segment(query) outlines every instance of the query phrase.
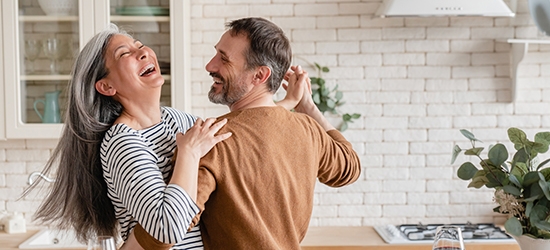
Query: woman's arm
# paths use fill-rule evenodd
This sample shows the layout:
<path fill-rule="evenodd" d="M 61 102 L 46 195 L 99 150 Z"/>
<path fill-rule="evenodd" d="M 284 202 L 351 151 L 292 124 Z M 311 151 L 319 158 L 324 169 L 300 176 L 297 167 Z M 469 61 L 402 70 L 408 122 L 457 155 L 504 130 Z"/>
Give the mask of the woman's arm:
<path fill-rule="evenodd" d="M 196 201 L 197 189 L 198 165 L 200 158 L 206 154 L 215 144 L 228 138 L 232 135 L 230 132 L 219 135 L 215 135 L 227 122 L 227 118 L 215 123 L 216 119 L 212 118 L 206 119 L 204 122 L 199 118 L 191 128 L 184 134 L 178 134 L 176 138 L 177 147 L 176 158 L 172 176 L 170 182 L 172 184 L 176 184 L 185 189 L 192 199 Z"/>

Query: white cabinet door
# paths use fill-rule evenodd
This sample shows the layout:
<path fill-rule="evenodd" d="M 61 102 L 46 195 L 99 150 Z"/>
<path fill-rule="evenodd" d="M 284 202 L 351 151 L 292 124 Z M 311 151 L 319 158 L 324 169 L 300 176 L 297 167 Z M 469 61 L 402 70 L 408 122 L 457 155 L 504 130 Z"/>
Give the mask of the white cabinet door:
<path fill-rule="evenodd" d="M 190 69 L 189 39 L 190 2 L 177 0 L 163 1 L 153 7 L 144 1 L 100 1 L 72 0 L 77 5 L 71 10 L 61 10 L 52 14 L 50 6 L 40 6 L 45 2 L 55 6 L 59 1 L 13 1 L 3 1 L 1 7 L 3 40 L 0 44 L 3 48 L 4 93 L 0 92 L 5 98 L 0 107 L 5 106 L 0 113 L 0 117 L 5 117 L 4 122 L 0 127 L 0 138 L 15 139 L 38 138 L 58 138 L 63 128 L 63 118 L 67 97 L 66 89 L 70 75 L 70 71 L 78 52 L 95 33 L 105 28 L 109 22 L 116 23 L 135 37 L 154 49 L 158 56 L 163 75 L 166 80 L 161 99 L 163 105 L 174 107 L 191 112 L 189 83 Z M 59 109 L 54 108 L 57 102 Z"/>
<path fill-rule="evenodd" d="M 2 84 L 0 84 L 0 97 L 4 97 L 4 84 L 3 84 L 5 81 L 3 73 L 4 66 L 3 45 L 3 35 L 1 31 L 0 34 L 0 82 L 2 82 Z M 5 124 L 4 122 L 0 122 L 0 140 L 5 140 Z M 0 117 L 3 117 L 5 122 L 5 115 L 4 102 L 0 101 Z M 3 1 L 0 1 L 0 9 L 3 9 Z M 2 27 L 3 19 L 4 18 L 0 18 L 0 27 Z"/>

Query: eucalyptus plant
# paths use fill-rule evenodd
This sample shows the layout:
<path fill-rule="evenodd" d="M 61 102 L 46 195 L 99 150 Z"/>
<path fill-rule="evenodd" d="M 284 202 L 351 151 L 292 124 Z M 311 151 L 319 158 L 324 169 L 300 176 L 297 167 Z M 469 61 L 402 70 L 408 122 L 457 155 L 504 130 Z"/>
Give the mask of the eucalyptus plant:
<path fill-rule="evenodd" d="M 461 149 L 458 145 L 454 146 L 451 163 L 454 163 L 458 155 L 463 151 L 465 155 L 478 157 L 480 169 L 471 162 L 464 162 L 457 171 L 458 177 L 463 180 L 470 180 L 468 187 L 479 188 L 484 187 L 496 189 L 494 199 L 498 206 L 494 208 L 495 212 L 510 215 L 504 225 L 507 232 L 515 236 L 528 235 L 534 238 L 550 239 L 550 168 L 544 167 L 550 160 L 538 161 L 537 154 L 548 152 L 550 141 L 550 132 L 540 132 L 536 134 L 533 141 L 529 140 L 524 132 L 517 128 L 509 128 L 507 132 L 509 139 L 513 144 L 516 152 L 509 160 L 510 155 L 504 144 L 498 143 L 490 147 L 486 158 L 482 158 L 481 154 L 484 148 L 476 146 L 476 142 L 481 142 L 470 132 L 464 129 L 459 131 L 471 142 L 471 149 Z"/>
<path fill-rule="evenodd" d="M 331 90 L 326 86 L 326 80 L 322 77 L 322 73 L 329 73 L 329 67 L 319 65 L 318 63 L 314 63 L 317 73 L 317 77 L 310 77 L 310 80 L 313 87 L 312 90 L 312 97 L 314 102 L 319 109 L 323 114 L 326 112 L 331 112 L 329 113 L 340 115 L 340 113 L 336 108 L 346 103 L 342 101 L 343 96 L 342 92 L 338 90 L 338 84 Z M 348 127 L 348 123 L 352 122 L 357 119 L 360 118 L 360 114 L 356 113 L 351 114 L 347 113 L 342 114 L 342 123 L 339 129 L 341 131 L 345 131 Z"/>

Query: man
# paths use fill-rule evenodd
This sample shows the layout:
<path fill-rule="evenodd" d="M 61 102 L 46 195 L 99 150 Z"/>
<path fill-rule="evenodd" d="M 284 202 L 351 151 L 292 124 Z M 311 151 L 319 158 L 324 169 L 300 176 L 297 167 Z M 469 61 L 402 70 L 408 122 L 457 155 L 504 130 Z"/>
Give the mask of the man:
<path fill-rule="evenodd" d="M 227 30 L 216 45 L 216 54 L 206 66 L 214 82 L 208 96 L 212 102 L 227 105 L 231 112 L 218 119 L 227 118 L 227 123 L 218 133 L 232 132 L 232 137 L 218 144 L 200 160 L 199 169 L 197 204 L 201 211 L 193 220 L 192 226 L 200 225 L 203 242 L 206 249 L 297 249 L 307 230 L 312 212 L 314 189 L 317 180 L 332 187 L 338 187 L 352 183 L 359 177 L 361 169 L 359 160 L 351 145 L 324 117 L 314 104 L 309 90 L 304 86 L 302 98 L 293 113 L 274 103 L 273 96 L 281 84 L 290 65 L 292 55 L 289 41 L 279 27 L 267 20 L 260 18 L 243 18 L 229 23 Z M 286 76 L 304 82 L 308 74 L 299 67 L 292 67 L 294 73 Z"/>

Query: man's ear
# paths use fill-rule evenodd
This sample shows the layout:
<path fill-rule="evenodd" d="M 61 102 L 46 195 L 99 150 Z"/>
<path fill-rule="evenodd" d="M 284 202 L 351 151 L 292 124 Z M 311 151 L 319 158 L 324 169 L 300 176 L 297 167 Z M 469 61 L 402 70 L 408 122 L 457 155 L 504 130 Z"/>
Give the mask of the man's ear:
<path fill-rule="evenodd" d="M 116 93 L 116 89 L 111 86 L 108 82 L 103 79 L 96 82 L 95 85 L 96 90 L 101 94 L 107 96 L 112 96 Z"/>
<path fill-rule="evenodd" d="M 255 75 L 254 76 L 254 84 L 261 84 L 266 82 L 269 78 L 271 74 L 271 69 L 267 66 L 260 66 L 256 71 Z"/>

